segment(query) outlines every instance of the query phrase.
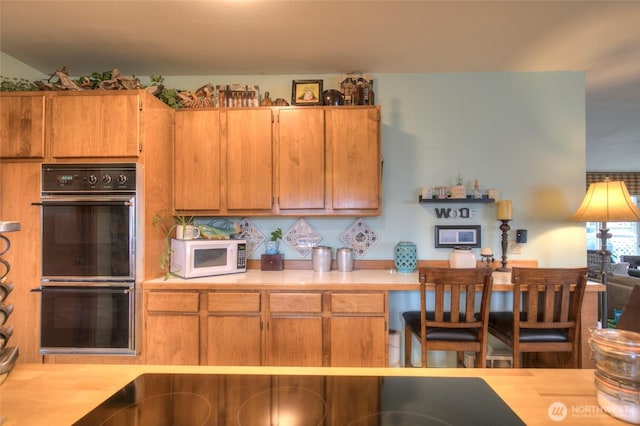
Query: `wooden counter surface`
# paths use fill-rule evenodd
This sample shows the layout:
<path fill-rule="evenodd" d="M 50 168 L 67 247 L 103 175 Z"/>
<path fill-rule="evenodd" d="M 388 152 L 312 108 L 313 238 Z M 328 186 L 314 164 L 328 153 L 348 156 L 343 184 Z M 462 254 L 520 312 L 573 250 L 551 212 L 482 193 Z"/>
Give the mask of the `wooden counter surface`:
<path fill-rule="evenodd" d="M 149 280 L 143 283 L 143 290 L 160 290 L 175 289 L 188 290 L 194 289 L 205 290 L 213 289 L 220 290 L 332 290 L 413 291 L 419 290 L 418 272 L 408 273 L 401 273 L 388 269 L 367 269 L 344 272 L 333 271 L 320 273 L 306 270 L 263 271 L 251 269 L 245 273 L 186 279 L 172 277 L 166 280 L 162 279 Z M 494 280 L 493 291 L 500 292 L 512 291 L 513 287 L 510 281 L 510 272 L 495 272 L 493 274 Z M 589 282 L 586 292 L 597 292 L 605 290 L 601 283 Z"/>
<path fill-rule="evenodd" d="M 546 412 L 552 403 L 563 403 L 567 408 L 567 417 L 557 424 L 568 425 L 595 425 L 626 424 L 600 411 L 597 404 L 593 370 L 501 369 L 449 369 L 393 368 L 383 369 L 331 368 L 240 367 L 124 365 L 23 364 L 17 364 L 0 387 L 0 422 L 3 426 L 26 425 L 71 425 L 119 389 L 139 375 L 145 373 L 255 374 L 328 375 L 366 375 L 441 377 L 478 377 L 484 379 L 527 425 L 543 425 L 554 424 Z"/>

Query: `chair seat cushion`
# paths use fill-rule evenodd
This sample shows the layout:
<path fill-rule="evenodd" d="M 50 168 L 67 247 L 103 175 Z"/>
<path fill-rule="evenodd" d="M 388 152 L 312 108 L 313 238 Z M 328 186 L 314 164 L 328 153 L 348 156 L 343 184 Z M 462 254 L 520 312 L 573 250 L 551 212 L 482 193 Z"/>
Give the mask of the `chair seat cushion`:
<path fill-rule="evenodd" d="M 479 330 L 475 328 L 450 328 L 428 327 L 426 336 L 427 340 L 460 341 L 478 341 L 479 337 L 478 336 Z M 416 336 L 420 336 L 421 330 L 420 311 L 408 311 L 402 313 L 403 318 L 412 331 Z M 435 320 L 435 313 L 427 311 L 427 320 Z M 450 319 L 450 313 L 445 313 L 444 316 L 446 322 Z M 460 315 L 460 321 L 464 322 L 464 315 Z"/>
<path fill-rule="evenodd" d="M 567 330 L 563 329 L 554 329 L 520 328 L 520 342 L 569 342 Z M 490 312 L 489 317 L 489 333 L 496 335 L 501 335 L 509 339 L 513 339 L 513 312 Z M 526 315 L 521 312 L 521 321 L 526 320 Z"/>

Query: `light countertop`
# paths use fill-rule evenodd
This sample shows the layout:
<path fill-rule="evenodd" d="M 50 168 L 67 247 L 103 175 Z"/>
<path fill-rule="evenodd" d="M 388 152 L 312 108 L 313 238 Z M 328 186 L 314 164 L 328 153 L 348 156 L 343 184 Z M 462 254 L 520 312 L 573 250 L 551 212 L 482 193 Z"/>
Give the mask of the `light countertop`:
<path fill-rule="evenodd" d="M 593 370 L 499 369 L 397 368 L 380 369 L 366 368 L 236 367 L 127 365 L 18 364 L 13 369 L 4 383 L 0 385 L 0 422 L 3 426 L 26 425 L 69 425 L 76 421 L 137 376 L 144 373 L 250 374 L 282 374 L 387 376 L 460 377 L 479 377 L 485 380 L 492 388 L 516 413 L 527 425 L 542 425 L 555 424 L 548 415 L 548 410 L 552 403 L 562 403 L 567 409 L 567 416 L 559 425 L 595 425 L 624 424 L 601 411 L 597 405 Z"/>
<path fill-rule="evenodd" d="M 263 271 L 255 269 L 250 269 L 245 273 L 223 275 L 212 277 L 207 277 L 184 279 L 177 277 L 171 277 L 166 280 L 160 278 L 143 282 L 144 290 L 173 289 L 209 289 L 207 288 L 246 290 L 254 289 L 277 290 L 358 290 L 385 290 L 394 291 L 415 290 L 419 289 L 418 272 L 406 273 L 400 273 L 393 269 L 366 269 L 343 272 L 334 271 L 326 272 L 315 272 L 311 270 L 294 269 L 279 271 Z M 511 291 L 510 272 L 503 272 L 493 271 L 494 282 L 493 291 Z M 602 285 L 597 283 L 590 283 L 586 291 L 602 291 Z"/>

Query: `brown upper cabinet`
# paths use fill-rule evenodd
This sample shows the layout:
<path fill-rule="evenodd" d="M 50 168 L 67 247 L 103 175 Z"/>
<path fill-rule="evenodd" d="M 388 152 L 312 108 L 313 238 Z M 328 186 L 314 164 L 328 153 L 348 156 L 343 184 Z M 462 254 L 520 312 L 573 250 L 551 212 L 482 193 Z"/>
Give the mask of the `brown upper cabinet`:
<path fill-rule="evenodd" d="M 51 98 L 51 123 L 50 127 L 51 147 L 52 158 L 89 158 L 112 157 L 137 157 L 142 148 L 140 133 L 140 125 L 142 105 L 141 92 L 104 92 L 96 93 L 92 91 L 72 93 L 64 96 L 55 96 Z"/>
<path fill-rule="evenodd" d="M 272 211 L 273 199 L 272 110 L 268 108 L 253 108 L 255 109 L 221 110 L 206 109 L 196 110 L 181 110 L 176 113 L 174 156 L 174 208 L 177 214 L 189 213 L 215 215 L 235 214 L 268 213 Z"/>
<path fill-rule="evenodd" d="M 382 165 L 380 141 L 380 107 L 368 108 L 337 108 L 327 109 L 325 119 L 326 129 L 327 153 L 331 195 L 331 210 L 336 213 L 366 215 L 381 215 L 381 181 Z"/>
<path fill-rule="evenodd" d="M 184 110 L 176 112 L 175 181 L 174 207 L 177 214 L 188 214 L 217 216 L 234 215 L 259 216 L 290 215 L 307 215 L 375 216 L 381 214 L 381 169 L 380 106 L 370 107 L 286 107 L 207 110 Z"/>
<path fill-rule="evenodd" d="M 268 108 L 258 108 L 256 109 L 226 109 L 221 111 L 221 133 L 225 143 L 226 180 L 223 186 L 226 190 L 226 209 L 233 214 L 247 214 L 253 211 L 262 212 L 270 212 L 273 206 L 273 166 L 272 133 L 273 111 Z"/>
<path fill-rule="evenodd" d="M 173 111 L 154 96 L 143 90 L 101 91 L 59 92 L 55 91 L 2 93 L 0 97 L 0 158 L 41 159 L 52 161 L 71 159 L 140 158 L 145 138 L 155 138 L 160 133 L 163 140 L 173 133 L 167 126 L 167 117 L 173 117 Z M 150 144 L 157 144 L 154 139 Z"/>
<path fill-rule="evenodd" d="M 181 110 L 175 114 L 174 171 L 175 175 L 174 188 L 174 207 L 176 211 L 189 210 L 196 210 L 219 211 L 221 207 L 221 162 L 220 125 L 220 114 L 218 110 Z"/>
<path fill-rule="evenodd" d="M 326 190 L 325 186 L 326 168 L 324 122 L 324 109 L 280 109 L 275 127 L 277 137 L 274 144 L 278 165 L 275 177 L 277 184 L 278 197 L 277 204 L 280 212 L 300 210 L 322 210 L 326 208 Z"/>
<path fill-rule="evenodd" d="M 39 92 L 30 92 L 25 94 L 3 93 L 0 97 L 0 158 L 13 159 L 43 159 L 45 154 L 44 146 L 45 140 L 45 95 Z"/>

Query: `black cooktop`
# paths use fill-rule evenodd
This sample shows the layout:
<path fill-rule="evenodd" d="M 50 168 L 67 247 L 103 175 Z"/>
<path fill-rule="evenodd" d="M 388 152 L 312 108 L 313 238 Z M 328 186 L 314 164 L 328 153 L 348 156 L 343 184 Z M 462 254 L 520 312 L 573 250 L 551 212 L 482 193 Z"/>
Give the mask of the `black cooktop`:
<path fill-rule="evenodd" d="M 476 378 L 358 376 L 231 375 L 190 374 L 143 374 L 128 384 L 82 418 L 74 425 L 118 425 L 189 426 L 193 425 L 284 426 L 387 426 L 460 425 L 524 425 L 519 418 L 482 379 Z"/>

